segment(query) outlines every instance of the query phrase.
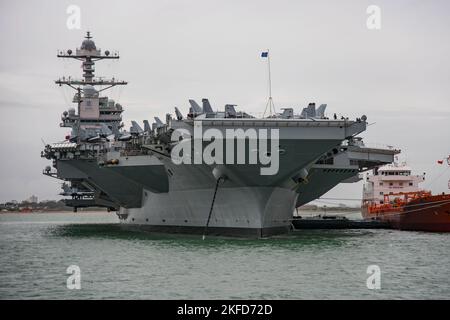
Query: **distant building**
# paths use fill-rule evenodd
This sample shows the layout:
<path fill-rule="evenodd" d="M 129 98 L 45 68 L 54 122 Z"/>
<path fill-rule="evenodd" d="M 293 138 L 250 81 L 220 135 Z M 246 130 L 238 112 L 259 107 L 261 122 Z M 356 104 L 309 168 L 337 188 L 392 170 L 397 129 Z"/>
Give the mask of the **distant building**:
<path fill-rule="evenodd" d="M 38 197 L 34 195 L 31 196 L 23 202 L 34 203 L 38 203 Z"/>

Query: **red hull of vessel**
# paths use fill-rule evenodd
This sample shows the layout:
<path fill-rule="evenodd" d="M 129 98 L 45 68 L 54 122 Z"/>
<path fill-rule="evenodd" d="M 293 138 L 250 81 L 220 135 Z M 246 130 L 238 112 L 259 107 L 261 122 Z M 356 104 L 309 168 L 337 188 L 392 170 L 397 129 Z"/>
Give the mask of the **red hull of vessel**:
<path fill-rule="evenodd" d="M 450 195 L 438 195 L 436 196 L 431 196 L 410 202 L 406 206 L 402 207 L 376 209 L 365 206 L 362 209 L 363 217 L 367 219 L 375 219 L 388 222 L 392 228 L 403 230 L 439 232 L 450 232 Z"/>

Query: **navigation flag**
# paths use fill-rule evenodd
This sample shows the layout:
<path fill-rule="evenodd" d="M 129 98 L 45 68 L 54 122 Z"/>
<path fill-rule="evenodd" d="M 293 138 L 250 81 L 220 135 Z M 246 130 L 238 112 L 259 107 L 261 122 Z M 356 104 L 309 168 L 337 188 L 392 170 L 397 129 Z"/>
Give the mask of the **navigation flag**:
<path fill-rule="evenodd" d="M 268 52 L 263 52 L 261 53 L 261 57 L 262 57 L 265 58 L 263 57 L 268 57 L 268 53 L 270 52 L 266 51 Z"/>
<path fill-rule="evenodd" d="M 449 166 L 450 164 L 450 155 L 448 158 L 437 160 L 437 163 L 442 165 L 444 162 L 445 160 Z"/>

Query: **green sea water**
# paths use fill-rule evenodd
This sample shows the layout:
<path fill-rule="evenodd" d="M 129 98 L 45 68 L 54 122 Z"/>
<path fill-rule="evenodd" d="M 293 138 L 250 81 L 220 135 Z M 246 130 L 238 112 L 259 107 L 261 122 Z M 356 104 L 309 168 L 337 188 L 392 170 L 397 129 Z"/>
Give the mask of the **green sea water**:
<path fill-rule="evenodd" d="M 155 234 L 123 230 L 114 213 L 99 212 L 95 213 L 60 213 L 0 214 L 0 299 L 267 299 L 450 299 L 450 234 L 380 230 L 310 230 L 298 231 L 293 234 L 263 239 L 235 239 L 210 237 L 203 241 L 200 236 Z M 369 276 L 367 269 L 369 265 L 377 265 L 381 271 L 381 289 L 368 289 L 366 281 Z M 67 289 L 67 268 L 72 265 L 79 266 L 81 289 Z"/>

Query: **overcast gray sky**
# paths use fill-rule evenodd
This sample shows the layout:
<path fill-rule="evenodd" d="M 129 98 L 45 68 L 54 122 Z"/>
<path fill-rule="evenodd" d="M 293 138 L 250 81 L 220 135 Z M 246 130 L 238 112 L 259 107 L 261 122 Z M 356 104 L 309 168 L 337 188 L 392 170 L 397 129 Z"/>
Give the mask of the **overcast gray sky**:
<path fill-rule="evenodd" d="M 52 1 L 0 0 L 1 49 L 0 54 L 0 143 L 2 163 L 0 167 L 0 201 L 21 200 L 35 193 L 41 199 L 56 199 L 60 183 L 40 173 L 49 162 L 40 158 L 43 138 L 46 143 L 62 140 L 68 130 L 59 127 L 61 113 L 68 108 L 72 92 L 55 86 L 52 81 L 63 75 L 81 76 L 81 70 L 78 62 L 56 59 L 56 50 L 79 47 L 86 30 L 91 30 L 98 48 L 120 50 L 121 58 L 118 62 L 104 62 L 97 65 L 97 76 L 111 76 L 130 81 L 125 90 L 114 89 L 110 96 L 120 100 L 125 109 L 125 121 L 148 119 L 173 111 L 174 105 L 187 112 L 187 99 L 208 97 L 215 108 L 222 108 L 225 103 L 235 103 L 242 109 L 255 114 L 264 112 L 267 86 L 265 61 L 260 58 L 260 51 L 270 48 L 272 65 L 273 95 L 276 107 L 294 107 L 297 113 L 309 102 L 328 103 L 328 115 L 336 112 L 353 118 L 366 114 L 371 125 L 363 135 L 366 142 L 393 145 L 403 150 L 403 157 L 418 173 L 427 172 L 429 181 L 425 186 L 436 192 L 448 191 L 447 182 L 450 177 L 450 170 L 435 163 L 450 153 L 450 2 L 446 0 L 418 1 L 408 0 L 286 1 L 182 0 L 122 1 Z M 327 197 L 360 198 L 362 183 L 337 186 Z M 67 7 L 73 3 L 81 8 L 81 30 L 70 30 L 66 27 Z M 373 4 L 381 8 L 381 30 L 367 30 L 367 7 Z"/>

